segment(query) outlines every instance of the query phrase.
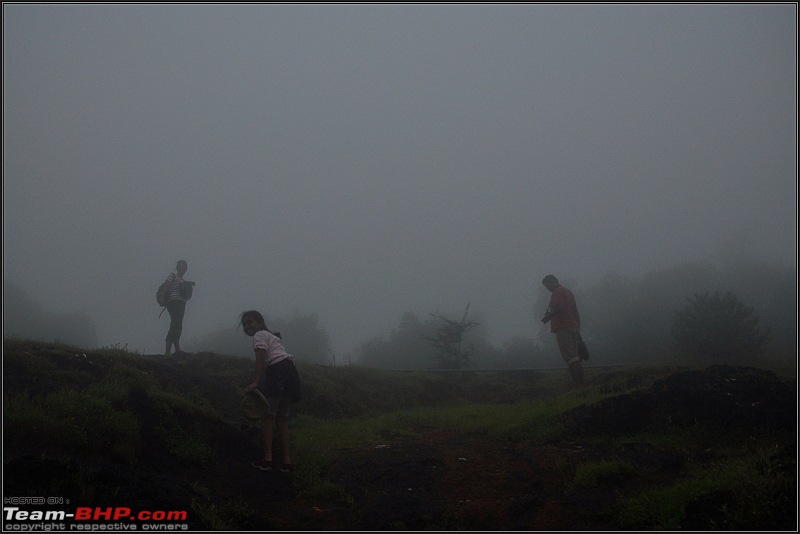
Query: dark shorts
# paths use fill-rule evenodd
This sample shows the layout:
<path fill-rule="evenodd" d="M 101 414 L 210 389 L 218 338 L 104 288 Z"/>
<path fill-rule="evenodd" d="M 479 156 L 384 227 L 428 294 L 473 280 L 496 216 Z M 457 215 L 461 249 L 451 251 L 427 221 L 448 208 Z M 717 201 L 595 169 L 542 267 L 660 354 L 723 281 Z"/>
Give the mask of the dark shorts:
<path fill-rule="evenodd" d="M 283 398 L 287 399 L 291 402 L 296 402 L 300 400 L 301 396 L 301 385 L 299 375 L 293 360 L 286 359 L 271 365 L 267 366 L 263 373 L 259 382 L 259 389 L 265 397 L 269 400 L 271 408 L 275 402 Z"/>

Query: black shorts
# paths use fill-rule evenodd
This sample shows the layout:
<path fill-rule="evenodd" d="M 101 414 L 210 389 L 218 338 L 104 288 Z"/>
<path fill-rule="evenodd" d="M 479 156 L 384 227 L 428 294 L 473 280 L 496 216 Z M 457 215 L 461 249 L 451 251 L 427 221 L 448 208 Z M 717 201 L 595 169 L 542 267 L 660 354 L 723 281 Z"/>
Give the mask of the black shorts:
<path fill-rule="evenodd" d="M 267 366 L 262 375 L 259 382 L 259 389 L 267 399 L 283 397 L 288 398 L 293 402 L 298 402 L 301 398 L 301 385 L 299 375 L 292 359 L 284 359 L 274 364 Z"/>

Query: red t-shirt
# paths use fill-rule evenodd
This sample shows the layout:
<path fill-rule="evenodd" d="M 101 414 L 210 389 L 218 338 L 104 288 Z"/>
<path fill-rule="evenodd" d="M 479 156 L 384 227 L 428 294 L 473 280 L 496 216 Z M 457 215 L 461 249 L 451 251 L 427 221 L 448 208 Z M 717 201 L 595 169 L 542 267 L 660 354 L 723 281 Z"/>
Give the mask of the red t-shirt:
<path fill-rule="evenodd" d="M 572 327 L 576 328 L 580 325 L 578 320 L 579 316 L 575 299 L 573 293 L 568 289 L 562 286 L 558 286 L 552 291 L 549 306 L 550 311 L 560 304 L 561 308 L 560 312 L 552 317 L 550 322 L 551 326 L 551 332 L 555 332 L 560 329 Z"/>

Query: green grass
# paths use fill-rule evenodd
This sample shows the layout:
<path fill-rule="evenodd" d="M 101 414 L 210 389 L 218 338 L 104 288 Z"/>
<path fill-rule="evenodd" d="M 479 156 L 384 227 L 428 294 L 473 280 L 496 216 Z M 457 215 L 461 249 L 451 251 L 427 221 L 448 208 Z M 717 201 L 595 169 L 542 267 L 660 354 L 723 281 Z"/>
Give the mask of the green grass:
<path fill-rule="evenodd" d="M 62 388 L 43 398 L 33 398 L 26 393 L 6 395 L 4 406 L 4 427 L 15 431 L 7 433 L 3 444 L 13 450 L 35 450 L 45 455 L 49 449 L 57 449 L 70 454 L 109 454 L 111 458 L 128 463 L 134 463 L 141 449 L 138 433 L 139 426 L 138 421 L 131 413 L 116 408 L 112 398 L 103 394 L 109 390 L 99 385 L 82 390 L 70 388 Z"/>
<path fill-rule="evenodd" d="M 793 507 L 796 513 L 796 476 L 791 474 L 797 465 L 776 458 L 769 446 L 745 458 L 723 458 L 711 468 L 702 469 L 695 467 L 690 469 L 686 476 L 665 487 L 652 488 L 621 502 L 617 516 L 617 526 L 622 529 L 679 530 L 688 504 L 695 498 L 717 491 L 732 490 L 735 502 L 741 504 L 723 510 L 724 524 L 715 525 L 717 529 L 736 530 L 763 529 L 765 525 L 778 524 L 783 520 L 775 520 Z"/>

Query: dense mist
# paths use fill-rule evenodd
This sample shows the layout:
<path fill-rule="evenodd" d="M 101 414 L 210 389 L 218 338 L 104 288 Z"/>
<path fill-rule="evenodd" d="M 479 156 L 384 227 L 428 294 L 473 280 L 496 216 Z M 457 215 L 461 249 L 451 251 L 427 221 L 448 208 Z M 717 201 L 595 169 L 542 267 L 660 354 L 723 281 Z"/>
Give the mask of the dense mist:
<path fill-rule="evenodd" d="M 576 280 L 562 281 L 574 290 L 581 314 L 583 339 L 591 346 L 592 364 L 601 365 L 627 363 L 676 362 L 687 363 L 669 347 L 674 340 L 671 331 L 677 312 L 685 308 L 689 299 L 705 293 L 732 293 L 752 314 L 745 318 L 769 334 L 765 350 L 757 357 L 726 355 L 724 361 L 714 360 L 712 354 L 702 355 L 698 363 L 731 363 L 751 365 L 790 365 L 795 361 L 797 334 L 797 275 L 795 269 L 740 259 L 722 266 L 693 262 L 647 273 L 640 277 L 609 274 L 588 288 Z M 358 339 L 353 350 L 343 354 L 337 354 L 318 315 L 297 313 L 283 317 L 264 317 L 272 332 L 281 332 L 286 345 L 293 354 L 304 361 L 326 365 L 358 365 L 396 369 L 422 369 L 442 367 L 441 352 L 432 341 L 444 324 L 461 322 L 470 324 L 463 337 L 463 348 L 468 357 L 462 367 L 488 369 L 549 368 L 560 364 L 554 338 L 535 312 L 546 308 L 549 294 L 539 293 L 529 318 L 531 325 L 528 333 L 495 343 L 478 310 L 470 310 L 470 304 L 458 314 L 404 312 L 390 330 Z M 95 339 L 95 328 L 88 316 L 77 314 L 57 316 L 43 310 L 41 305 L 33 302 L 16 286 L 4 284 L 6 310 L 3 327 L 7 336 L 60 341 L 91 347 Z M 251 341 L 237 324 L 230 324 L 213 329 L 192 337 L 185 345 L 191 350 L 250 357 Z M 41 324 L 49 325 L 45 332 L 35 327 Z M 114 344 L 115 348 L 132 349 L 124 344 Z"/>
<path fill-rule="evenodd" d="M 250 356 L 247 337 L 237 328 L 239 313 L 255 308 L 287 331 L 286 346 L 313 361 L 394 366 L 384 355 L 410 352 L 427 361 L 417 335 L 433 327 L 434 314 L 457 319 L 469 305 L 476 366 L 540 359 L 559 366 L 552 341 L 538 321 L 548 296 L 540 281 L 551 272 L 575 292 L 597 360 L 660 357 L 673 313 L 696 291 L 732 291 L 773 329 L 772 350 L 796 350 L 797 166 L 796 4 L 621 5 L 465 4 L 461 5 L 253 4 L 3 4 L 4 79 L 3 214 L 4 333 L 162 354 L 169 320 L 156 304 L 154 292 L 181 259 L 188 261 L 187 279 L 197 282 L 184 321 L 183 350 L 220 350 L 231 342 L 242 356 Z"/>

